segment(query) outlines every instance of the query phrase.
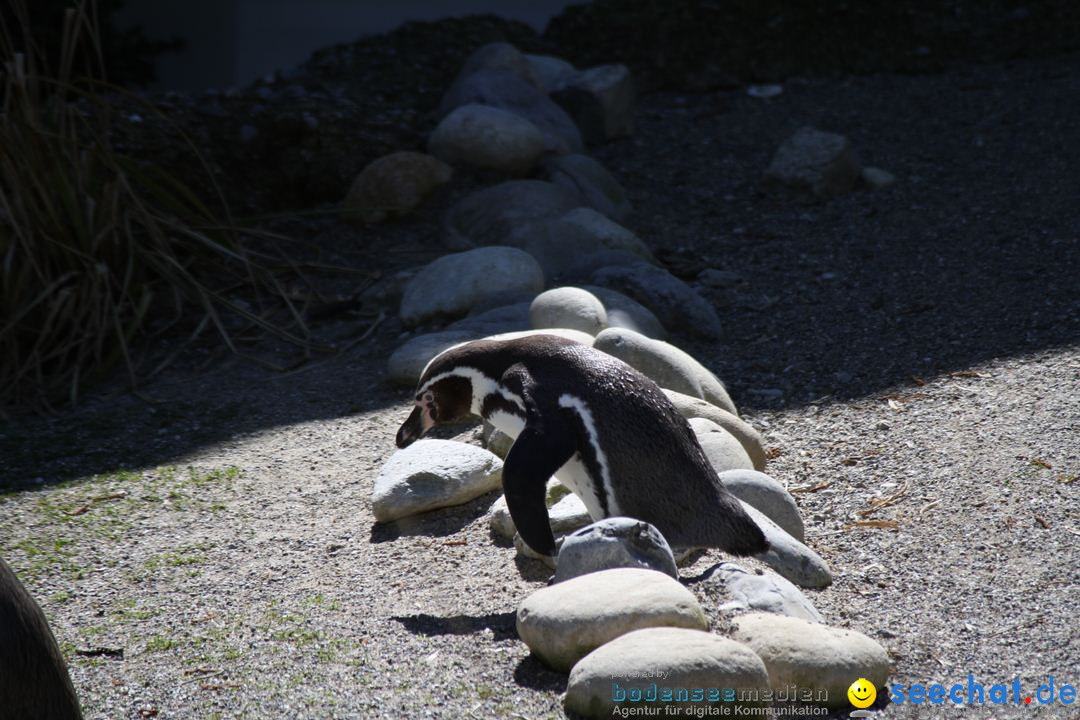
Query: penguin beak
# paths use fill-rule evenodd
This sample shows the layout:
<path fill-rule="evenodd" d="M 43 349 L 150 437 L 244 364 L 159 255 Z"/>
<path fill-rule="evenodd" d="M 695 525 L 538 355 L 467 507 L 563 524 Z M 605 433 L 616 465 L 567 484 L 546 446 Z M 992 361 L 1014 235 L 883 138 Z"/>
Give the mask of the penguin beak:
<path fill-rule="evenodd" d="M 411 444 L 422 436 L 425 430 L 423 420 L 423 407 L 416 406 L 405 421 L 400 427 L 396 436 L 396 443 L 399 448 L 404 448 Z"/>

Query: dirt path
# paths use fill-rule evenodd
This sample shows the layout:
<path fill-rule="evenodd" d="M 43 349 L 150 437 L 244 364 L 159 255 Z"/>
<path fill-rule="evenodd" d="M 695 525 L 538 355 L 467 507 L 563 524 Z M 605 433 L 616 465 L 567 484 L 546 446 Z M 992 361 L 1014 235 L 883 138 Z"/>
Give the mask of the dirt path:
<path fill-rule="evenodd" d="M 1080 264 L 1076 60 L 955 69 L 943 75 L 792 82 L 771 102 L 735 95 L 649 95 L 642 100 L 638 136 L 597 152 L 626 184 L 638 208 L 633 227 L 682 273 L 710 265 L 738 272 L 743 282 L 714 296 L 730 334 L 712 347 L 683 343 L 729 382 L 735 401 L 781 452 L 768 471 L 798 493 L 809 544 L 833 566 L 835 585 L 811 597 L 829 623 L 861 630 L 883 643 L 896 661 L 895 683 L 1021 682 L 1026 692 L 1050 679 L 1080 685 L 1080 651 L 1074 623 L 1080 594 L 1080 302 L 1074 280 Z M 493 496 L 374 533 L 368 501 L 375 473 L 390 453 L 406 395 L 383 386 L 380 373 L 401 329 L 392 320 L 349 355 L 284 379 L 232 364 L 194 381 L 179 371 L 151 389 L 163 402 L 151 407 L 129 397 L 98 400 L 71 416 L 10 427 L 0 432 L 6 480 L 25 488 L 0 496 L 0 551 L 41 601 L 62 644 L 88 717 L 558 718 L 565 677 L 543 669 L 516 638 L 512 615 L 520 599 L 547 580 L 547 573 L 492 542 L 483 515 Z M 757 195 L 754 183 L 778 142 L 802 123 L 846 133 L 865 162 L 897 174 L 896 186 L 818 206 L 787 205 Z M 956 710 L 889 706 L 888 717 L 952 717 Z M 437 209 L 399 232 L 433 234 Z M 897 522 L 897 529 L 845 529 L 866 519 Z M 993 710 L 993 717 L 1029 716 L 1037 711 L 1012 707 Z M 874 497 L 895 499 L 887 507 L 859 516 Z M 715 595 L 701 583 L 694 587 L 715 615 Z M 690 574 L 717 560 L 715 553 L 697 561 Z M 1040 716 L 1071 717 L 1058 705 Z"/>

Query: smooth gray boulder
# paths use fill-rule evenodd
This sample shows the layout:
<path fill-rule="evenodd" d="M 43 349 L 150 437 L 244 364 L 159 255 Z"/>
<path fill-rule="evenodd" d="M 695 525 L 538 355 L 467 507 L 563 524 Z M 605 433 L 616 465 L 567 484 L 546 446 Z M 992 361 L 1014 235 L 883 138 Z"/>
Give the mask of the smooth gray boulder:
<path fill-rule="evenodd" d="M 529 121 L 541 131 L 545 138 L 545 151 L 560 154 L 583 151 L 584 146 L 581 134 L 573 118 L 562 108 L 530 82 L 511 71 L 503 69 L 483 69 L 458 78 L 444 96 L 438 111 L 439 116 L 443 117 L 462 105 L 473 104 L 492 106 L 511 112 Z"/>
<path fill-rule="evenodd" d="M 625 65 L 615 64 L 595 67 L 583 71 L 565 81 L 551 96 L 570 114 L 580 129 L 582 137 L 589 143 L 602 143 L 611 139 L 632 134 L 634 130 L 634 113 L 636 98 L 636 90 L 630 71 Z"/>
<path fill-rule="evenodd" d="M 450 324 L 446 327 L 446 331 L 467 331 L 474 332 L 480 335 L 491 335 L 529 329 L 529 310 L 531 303 L 518 303 L 518 304 L 499 307 L 475 314 L 471 313 L 465 317 Z"/>
<path fill-rule="evenodd" d="M 540 163 L 541 175 L 549 181 L 562 186 L 575 193 L 584 205 L 597 211 L 616 222 L 624 222 L 630 214 L 632 209 L 624 189 L 615 177 L 598 161 L 586 155 L 576 154 L 549 157 Z"/>
<path fill-rule="evenodd" d="M 429 361 L 443 351 L 461 343 L 477 339 L 476 332 L 465 330 L 455 330 L 418 335 L 405 342 L 391 354 L 387 364 L 387 379 L 395 385 L 415 387 Z"/>
<path fill-rule="evenodd" d="M 666 540 L 657 528 L 646 522 L 626 517 L 610 517 L 593 523 L 566 536 L 559 551 L 556 567 L 555 584 L 584 574 L 621 567 L 649 569 L 662 572 L 677 580 L 678 572 L 674 556 Z"/>
<path fill-rule="evenodd" d="M 514 441 L 510 436 L 497 429 L 490 423 L 485 420 L 482 426 L 482 434 L 481 439 L 484 447 L 495 454 L 499 457 L 505 459 Z"/>
<path fill-rule="evenodd" d="M 565 534 L 592 522 L 585 510 L 585 519 L 578 523 L 573 517 L 579 510 L 571 503 L 560 504 L 565 498 L 572 495 L 571 490 L 552 477 L 547 483 L 546 502 L 549 508 L 549 515 L 554 534 Z M 514 541 L 517 532 L 506 502 L 505 495 L 501 495 L 489 509 L 488 515 L 489 527 L 495 536 L 503 540 Z M 584 505 L 578 500 L 580 510 L 584 512 Z"/>
<path fill-rule="evenodd" d="M 368 164 L 356 177 L 342 203 L 341 208 L 346 219 L 366 223 L 380 222 L 388 218 L 407 214 L 420 205 L 437 187 L 450 181 L 453 176 L 453 168 L 435 157 L 412 151 L 399 151 L 381 157 Z"/>
<path fill-rule="evenodd" d="M 720 473 L 720 478 L 726 488 L 738 498 L 752 505 L 763 513 L 795 539 L 804 542 L 804 524 L 793 497 L 778 481 L 766 474 L 752 470 L 728 470 Z"/>
<path fill-rule="evenodd" d="M 607 312 L 609 327 L 622 328 L 634 331 L 653 339 L 662 340 L 667 339 L 667 332 L 662 324 L 652 312 L 636 301 L 629 297 L 611 289 L 587 284 L 578 286 L 596 296 L 604 305 Z"/>
<path fill-rule="evenodd" d="M 569 328 L 579 330 L 594 336 L 607 327 L 607 312 L 600 300 L 587 291 L 574 287 L 560 287 L 543 292 L 534 299 L 528 310 L 528 318 L 533 329 L 554 328 Z"/>
<path fill-rule="evenodd" d="M 541 89 L 549 93 L 558 89 L 570 78 L 579 72 L 577 68 L 562 58 L 547 55 L 525 54 L 525 58 L 530 66 L 533 73 L 541 82 Z"/>
<path fill-rule="evenodd" d="M 575 494 L 569 492 L 549 506 L 549 522 L 558 547 L 568 535 L 590 524 L 593 520 L 581 499 Z M 541 555 L 524 543 L 519 534 L 515 533 L 513 540 L 518 556 L 541 561 L 550 567 L 555 568 L 555 560 L 551 556 Z"/>
<path fill-rule="evenodd" d="M 666 574 L 651 570 L 618 568 L 580 576 L 539 590 L 523 600 L 518 609 L 516 625 L 519 636 L 539 659 L 557 671 L 566 672 L 585 655 L 621 635 L 648 627 L 675 627 L 702 630 L 708 626 L 706 617 L 694 594 Z"/>
<path fill-rule="evenodd" d="M 867 186 L 873 189 L 882 189 L 896 183 L 896 177 L 891 173 L 883 169 L 875 167 L 864 167 L 861 171 L 861 180 Z"/>
<path fill-rule="evenodd" d="M 753 470 L 753 464 L 743 447 L 734 436 L 712 421 L 702 418 L 692 418 L 688 420 L 708 460 L 718 474 L 731 470 Z"/>
<path fill-rule="evenodd" d="M 841 135 L 821 131 L 811 127 L 801 127 L 779 147 L 763 177 L 763 186 L 766 191 L 782 194 L 800 195 L 820 199 L 827 199 L 847 193 L 853 189 L 860 177 L 860 167 L 848 139 Z"/>
<path fill-rule="evenodd" d="M 462 504 L 501 486 L 502 461 L 490 452 L 469 444 L 435 439 L 421 439 L 404 449 L 398 450 L 382 468 L 375 480 L 372 498 L 372 510 L 377 522 L 387 522 L 439 508 Z"/>
<path fill-rule="evenodd" d="M 811 602 L 795 585 L 775 573 L 762 571 L 751 572 L 733 563 L 724 562 L 710 572 L 709 579 L 723 583 L 729 599 L 719 605 L 721 611 L 738 612 L 755 611 L 785 615 L 820 624 L 824 621 Z"/>
<path fill-rule="evenodd" d="M 832 583 L 831 573 L 826 563 L 818 554 L 801 542 L 792 537 L 760 511 L 745 501 L 740 500 L 741 505 L 762 531 L 770 545 L 770 550 L 755 556 L 792 582 L 801 587 L 818 589 L 826 587 Z"/>
<path fill-rule="evenodd" d="M 654 381 L 661 387 L 705 400 L 734 414 L 737 412 L 725 388 L 715 375 L 682 350 L 668 343 L 650 338 L 626 328 L 609 328 L 596 335 L 594 347 L 627 363 Z"/>
<path fill-rule="evenodd" d="M 544 286 L 543 270 L 529 254 L 516 248 L 491 246 L 448 255 L 438 258 L 419 271 L 406 285 L 402 301 L 401 316 L 406 326 L 415 326 L 428 320 L 461 317 L 486 296 L 505 291 L 540 292 Z"/>
<path fill-rule="evenodd" d="M 445 241 L 448 246 L 455 249 L 487 245 L 503 244 L 524 224 L 532 220 L 557 218 L 580 205 L 580 201 L 568 190 L 552 183 L 536 180 L 512 180 L 474 192 L 457 202 L 444 217 Z"/>
<path fill-rule="evenodd" d="M 758 431 L 740 417 L 705 400 L 668 389 L 663 390 L 683 418 L 704 418 L 715 423 L 729 432 L 740 442 L 750 458 L 755 470 L 761 470 L 765 467 L 767 460 L 764 440 Z"/>
<path fill-rule="evenodd" d="M 533 64 L 528 57 L 510 43 L 502 42 L 493 42 L 481 47 L 472 53 L 463 65 L 455 79 L 455 83 L 477 72 L 488 70 L 499 70 L 511 72 L 543 92 L 547 92 L 547 86 L 540 75 L 536 71 Z"/>
<path fill-rule="evenodd" d="M 558 278 L 566 274 L 578 261 L 581 256 L 603 251 L 614 250 L 624 251 L 637 255 L 641 260 L 652 261 L 652 256 L 647 246 L 635 234 L 590 208 L 580 207 L 571 210 L 556 218 L 539 218 L 521 223 L 503 240 L 503 244 L 521 248 L 535 257 L 549 278 Z"/>
<path fill-rule="evenodd" d="M 769 684 L 775 691 L 792 686 L 826 691 L 828 700 L 820 703 L 833 710 L 850 709 L 851 705 L 846 691 L 856 679 L 865 678 L 877 687 L 880 695 L 886 686 L 890 670 L 889 656 L 879 644 L 862 633 L 810 622 L 799 618 L 769 613 L 751 613 L 735 618 L 734 640 L 745 644 L 763 661 L 768 672 Z"/>
<path fill-rule="evenodd" d="M 613 289 L 628 295 L 650 309 L 668 329 L 678 328 L 695 335 L 710 339 L 722 338 L 721 323 L 712 304 L 687 284 L 662 268 L 644 262 L 633 265 L 621 265 L 603 268 L 593 273 L 590 283 Z"/>
<path fill-rule="evenodd" d="M 764 710 L 767 703 L 738 695 L 728 701 L 723 698 L 724 689 L 761 689 L 769 687 L 770 679 L 764 663 L 749 647 L 733 640 L 700 630 L 673 628 L 647 628 L 625 634 L 593 651 L 577 663 L 570 672 L 564 706 L 567 711 L 592 719 L 618 717 L 643 716 L 648 712 L 660 717 L 703 717 L 740 715 L 742 710 L 751 708 Z M 685 689 L 688 698 L 693 689 L 702 689 L 701 700 L 676 698 L 679 689 Z"/>
<path fill-rule="evenodd" d="M 489 106 L 470 104 L 459 107 L 442 119 L 429 138 L 428 151 L 437 158 L 453 166 L 495 171 L 509 176 L 524 176 L 531 172 L 545 148 L 544 136 L 531 122 L 513 113 Z"/>

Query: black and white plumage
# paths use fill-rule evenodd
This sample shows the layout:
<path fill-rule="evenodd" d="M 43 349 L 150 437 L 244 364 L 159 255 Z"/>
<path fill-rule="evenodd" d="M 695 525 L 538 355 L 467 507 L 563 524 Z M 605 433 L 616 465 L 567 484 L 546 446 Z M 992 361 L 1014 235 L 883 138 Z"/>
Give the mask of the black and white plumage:
<path fill-rule="evenodd" d="M 722 484 L 689 425 L 655 383 L 622 361 L 582 344 L 551 335 L 534 335 L 510 340 L 480 340 L 459 345 L 440 354 L 427 365 L 418 384 L 415 409 L 397 432 L 397 445 L 404 448 L 438 423 L 478 414 L 515 440 L 503 466 L 503 488 L 509 510 L 523 540 L 538 553 L 554 555 L 555 546 L 545 502 L 547 481 L 553 474 L 581 499 L 594 520 L 621 515 L 651 522 L 674 547 L 717 547 L 736 555 L 758 554 L 769 547 L 761 531 Z"/>

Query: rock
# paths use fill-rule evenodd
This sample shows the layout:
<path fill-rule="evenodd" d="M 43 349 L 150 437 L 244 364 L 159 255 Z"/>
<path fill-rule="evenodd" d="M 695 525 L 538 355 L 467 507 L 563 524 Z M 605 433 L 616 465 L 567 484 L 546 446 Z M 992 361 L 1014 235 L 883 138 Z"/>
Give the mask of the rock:
<path fill-rule="evenodd" d="M 743 507 L 762 531 L 770 545 L 768 552 L 754 556 L 764 562 L 790 581 L 801 587 L 812 588 L 825 588 L 832 582 L 831 573 L 825 561 L 814 551 L 787 533 L 760 511 L 745 501 L 739 500 Z"/>
<path fill-rule="evenodd" d="M 634 121 L 633 117 L 636 93 L 631 73 L 624 64 L 598 66 L 581 72 L 567 79 L 558 90 L 552 93 L 552 97 L 567 110 L 578 126 L 587 143 L 601 143 L 614 138 L 632 134 L 634 130 Z"/>
<path fill-rule="evenodd" d="M 530 303 L 517 303 L 519 304 L 497 307 L 475 315 L 471 313 L 467 316 L 450 324 L 446 328 L 447 332 L 453 330 L 474 332 L 478 335 L 492 335 L 529 329 L 529 313 Z"/>
<path fill-rule="evenodd" d="M 879 688 L 885 687 L 890 672 L 890 660 L 885 650 L 876 642 L 859 632 L 817 624 L 799 618 L 767 613 L 752 613 L 735 618 L 734 639 L 745 644 L 762 659 L 768 672 L 770 686 L 775 690 L 793 685 L 827 692 L 828 700 L 822 704 L 831 709 L 850 709 L 847 691 L 853 681 L 863 677 Z"/>
<path fill-rule="evenodd" d="M 531 220 L 557 218 L 580 204 L 573 193 L 555 184 L 536 180 L 513 180 L 474 192 L 459 201 L 450 209 L 444 221 L 447 245 L 454 248 L 466 248 L 482 245 L 503 244 L 523 224 Z"/>
<path fill-rule="evenodd" d="M 755 470 L 760 470 L 765 467 L 767 460 L 763 439 L 756 429 L 736 415 L 700 398 L 694 397 L 666 388 L 665 393 L 676 409 L 685 418 L 702 418 L 712 421 L 733 435 L 740 443 L 752 461 Z"/>
<path fill-rule="evenodd" d="M 593 343 L 595 347 L 627 363 L 654 381 L 661 387 L 705 400 L 735 414 L 735 407 L 721 382 L 709 371 L 685 352 L 668 343 L 646 337 L 641 334 L 625 328 L 609 328 L 598 335 Z"/>
<path fill-rule="evenodd" d="M 664 327 L 652 312 L 636 301 L 616 291 L 591 285 L 580 286 L 594 295 L 604 304 L 608 317 L 608 325 L 612 327 L 628 329 L 657 340 L 664 340 L 668 336 Z"/>
<path fill-rule="evenodd" d="M 545 151 L 560 154 L 571 152 L 580 152 L 584 147 L 579 129 L 574 121 L 566 111 L 528 81 L 511 71 L 499 69 L 483 69 L 458 78 L 445 95 L 438 111 L 439 118 L 468 103 L 496 107 L 513 113 L 529 121 L 543 133 L 545 140 Z"/>
<path fill-rule="evenodd" d="M 386 522 L 438 508 L 462 504 L 501 486 L 502 461 L 490 452 L 465 443 L 433 439 L 422 439 L 402 450 L 395 452 L 381 470 L 375 481 L 372 499 L 372 510 L 377 522 Z"/>
<path fill-rule="evenodd" d="M 515 439 L 497 429 L 490 423 L 485 420 L 482 426 L 482 433 L 481 437 L 484 447 L 504 460 Z"/>
<path fill-rule="evenodd" d="M 604 644 L 631 631 L 649 627 L 677 627 L 701 630 L 708 626 L 705 614 L 692 593 L 671 577 L 653 570 L 620 568 L 583 575 L 539 590 L 528 597 L 519 606 L 516 623 L 518 634 L 536 656 L 556 670 L 566 672 L 585 655 Z"/>
<path fill-rule="evenodd" d="M 534 256 L 544 269 L 546 276 L 554 278 L 561 277 L 576 264 L 581 255 L 610 250 L 620 250 L 635 254 L 641 260 L 653 260 L 647 247 L 636 235 L 592 209 L 581 207 L 569 211 L 558 218 L 542 218 L 520 224 L 502 243 L 520 248 Z"/>
<path fill-rule="evenodd" d="M 506 291 L 541 291 L 545 283 L 542 269 L 531 256 L 516 248 L 492 246 L 444 256 L 433 261 L 413 277 L 406 286 L 401 307 L 401 318 L 407 326 L 414 326 L 431 319 L 463 316 L 478 302 L 488 295 Z"/>
<path fill-rule="evenodd" d="M 455 80 L 456 83 L 477 72 L 488 70 L 499 70 L 511 72 L 543 92 L 547 92 L 547 87 L 542 78 L 535 70 L 532 62 L 514 46 L 505 42 L 494 42 L 483 46 L 477 50 L 467 59 Z"/>
<path fill-rule="evenodd" d="M 488 106 L 469 104 L 457 108 L 443 119 L 430 136 L 428 150 L 434 156 L 454 166 L 491 170 L 513 176 L 523 176 L 530 173 L 545 148 L 543 134 L 530 122 L 510 112 Z"/>
<path fill-rule="evenodd" d="M 637 568 L 655 570 L 666 574 L 677 580 L 678 572 L 672 550 L 659 530 L 647 522 L 625 517 L 612 517 L 600 520 L 574 532 L 566 537 L 559 551 L 554 583 L 558 583 L 589 573 L 616 568 Z"/>
<path fill-rule="evenodd" d="M 408 340 L 391 354 L 387 366 L 387 378 L 391 383 L 411 388 L 415 387 L 429 361 L 443 351 L 466 341 L 477 339 L 477 335 L 470 331 L 448 331 L 418 335 Z"/>
<path fill-rule="evenodd" d="M 636 300 L 651 310 L 667 328 L 680 328 L 692 334 L 711 339 L 716 339 L 722 336 L 720 321 L 713 306 L 688 285 L 665 270 L 646 263 L 601 268 L 592 275 L 591 283 L 620 291 Z"/>
<path fill-rule="evenodd" d="M 631 206 L 624 189 L 611 173 L 600 163 L 589 156 L 578 154 L 551 157 L 540 164 L 544 178 L 575 193 L 582 205 L 592 208 L 616 222 L 624 222 L 631 212 Z"/>
<path fill-rule="evenodd" d="M 726 688 L 753 689 L 769 687 L 769 677 L 764 663 L 750 648 L 733 640 L 699 630 L 676 628 L 647 628 L 625 634 L 590 653 L 575 665 L 570 673 L 564 706 L 567 711 L 588 718 L 610 718 L 629 710 L 641 715 L 651 710 L 658 716 L 667 717 L 687 716 L 704 718 L 711 709 L 717 715 L 740 714 L 738 708 L 762 707 L 768 704 L 758 700 L 735 699 L 725 701 L 721 694 Z M 691 692 L 698 687 L 703 690 L 702 701 L 674 701 L 674 694 L 680 689 Z M 715 688 L 716 696 L 705 694 Z"/>
<path fill-rule="evenodd" d="M 808 598 L 794 585 L 782 577 L 774 573 L 761 571 L 750 572 L 733 563 L 724 562 L 710 572 L 710 579 L 714 578 L 723 583 L 730 597 L 729 601 L 720 605 L 721 611 L 755 611 L 779 614 L 802 619 L 809 622 L 822 623 L 822 618 Z"/>
<path fill-rule="evenodd" d="M 556 509 L 557 505 L 566 497 L 571 494 L 570 490 L 553 478 L 548 482 L 546 500 L 549 510 L 553 531 L 557 529 L 563 533 L 570 532 L 590 522 L 587 513 L 584 521 L 577 524 L 573 517 L 577 510 L 572 503 L 567 503 Z M 489 510 L 489 525 L 493 533 L 498 537 L 505 540 L 514 540 L 517 532 L 504 496 L 500 496 Z M 584 505 L 578 500 L 579 506 L 583 511 Z"/>
<path fill-rule="evenodd" d="M 728 490 L 738 498 L 754 506 L 795 539 L 804 543 L 804 524 L 793 497 L 779 482 L 766 474 L 752 470 L 731 470 L 720 473 L 720 479 Z"/>
<path fill-rule="evenodd" d="M 881 189 L 889 186 L 895 183 L 896 177 L 891 173 L 880 168 L 874 167 L 864 167 L 861 172 L 861 177 L 864 183 L 869 187 L 875 189 Z"/>
<path fill-rule="evenodd" d="M 780 146 L 765 173 L 763 183 L 766 190 L 781 193 L 806 195 L 821 199 L 836 197 L 852 190 L 860 175 L 860 167 L 848 140 L 842 135 L 820 131 L 810 127 L 803 127 L 798 130 Z"/>
<path fill-rule="evenodd" d="M 389 217 L 405 214 L 416 208 L 436 187 L 450 181 L 453 175 L 452 168 L 436 158 L 418 152 L 400 151 L 378 158 L 367 165 L 356 177 L 342 203 L 342 210 L 348 219 L 368 223 L 380 222 Z"/>
<path fill-rule="evenodd" d="M 529 320 L 533 329 L 554 328 L 569 328 L 579 330 L 594 336 L 607 326 L 607 314 L 602 302 L 590 293 L 575 287 L 562 287 L 546 291 L 535 298 L 528 311 Z"/>
<path fill-rule="evenodd" d="M 581 254 L 566 263 L 566 268 L 561 274 L 562 279 L 566 282 L 575 284 L 588 283 L 593 273 L 603 268 L 626 265 L 634 265 L 642 262 L 643 257 L 623 250 L 598 250 Z"/>
<path fill-rule="evenodd" d="M 486 297 L 475 305 L 466 317 L 474 317 L 495 310 L 515 306 L 523 305 L 527 308 L 537 294 L 533 292 L 503 291 Z"/>
<path fill-rule="evenodd" d="M 691 418 L 688 422 L 695 433 L 710 463 L 718 474 L 731 470 L 753 470 L 753 464 L 743 447 L 731 434 L 712 421 L 702 418 Z"/>
<path fill-rule="evenodd" d="M 549 522 L 557 542 L 560 543 L 566 535 L 586 526 L 593 522 L 583 502 L 575 495 L 569 491 L 549 507 Z M 531 559 L 540 560 L 554 568 L 555 564 L 551 556 L 540 555 L 527 546 L 516 532 L 513 539 L 518 555 Z"/>
<path fill-rule="evenodd" d="M 553 56 L 525 54 L 525 58 L 530 66 L 533 73 L 540 81 L 542 90 L 549 93 L 558 89 L 571 77 L 579 72 L 572 64 L 560 58 Z"/>
<path fill-rule="evenodd" d="M 697 281 L 702 284 L 711 288 L 724 289 L 734 287 L 741 279 L 738 273 L 712 268 L 706 268 L 699 273 L 697 277 Z"/>

